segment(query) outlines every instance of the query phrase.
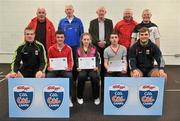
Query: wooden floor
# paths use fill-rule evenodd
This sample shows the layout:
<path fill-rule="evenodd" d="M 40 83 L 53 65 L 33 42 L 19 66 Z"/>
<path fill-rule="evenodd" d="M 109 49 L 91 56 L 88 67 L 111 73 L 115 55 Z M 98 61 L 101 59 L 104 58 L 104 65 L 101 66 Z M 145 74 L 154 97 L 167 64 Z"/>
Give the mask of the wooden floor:
<path fill-rule="evenodd" d="M 27 119 L 11 118 L 11 120 L 8 116 L 8 105 L 7 90 L 8 92 L 7 84 L 7 80 L 1 80 L 5 77 L 2 77 L 9 72 L 10 68 L 9 64 L 0 64 L 0 121 L 52 121 L 102 121 L 180 121 L 180 66 L 166 66 L 166 71 L 168 74 L 168 80 L 165 89 L 164 103 L 163 116 L 104 116 L 103 113 L 103 103 L 97 106 L 93 104 L 93 101 L 91 95 L 91 86 L 87 83 L 86 88 L 85 95 L 86 95 L 84 104 L 82 105 L 78 105 L 77 102 L 74 102 L 74 107 L 70 109 L 70 118 L 68 119 L 39 119 L 35 118 Z"/>

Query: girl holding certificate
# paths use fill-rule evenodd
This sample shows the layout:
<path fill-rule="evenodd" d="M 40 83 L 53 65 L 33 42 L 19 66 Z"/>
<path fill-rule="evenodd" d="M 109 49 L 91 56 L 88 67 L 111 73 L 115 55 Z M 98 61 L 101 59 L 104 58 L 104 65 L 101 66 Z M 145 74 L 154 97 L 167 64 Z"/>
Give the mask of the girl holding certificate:
<path fill-rule="evenodd" d="M 115 76 L 119 77 L 126 76 L 127 70 L 127 58 L 126 60 L 127 52 L 126 47 L 125 47 L 122 45 L 118 44 L 119 39 L 118 34 L 119 33 L 114 32 L 110 34 L 110 39 L 111 45 L 107 47 L 104 51 L 104 65 L 107 71 L 106 76 Z"/>
<path fill-rule="evenodd" d="M 91 35 L 88 33 L 84 33 L 81 35 L 80 46 L 77 50 L 77 69 L 79 73 L 78 76 L 77 94 L 77 101 L 79 104 L 83 104 L 83 94 L 85 83 L 85 82 L 87 79 L 87 77 L 90 77 L 91 82 L 92 86 L 92 92 L 94 100 L 94 102 L 96 105 L 100 104 L 99 93 L 99 75 L 98 70 L 100 59 L 99 61 L 99 56 L 95 47 L 94 48 L 92 44 Z"/>

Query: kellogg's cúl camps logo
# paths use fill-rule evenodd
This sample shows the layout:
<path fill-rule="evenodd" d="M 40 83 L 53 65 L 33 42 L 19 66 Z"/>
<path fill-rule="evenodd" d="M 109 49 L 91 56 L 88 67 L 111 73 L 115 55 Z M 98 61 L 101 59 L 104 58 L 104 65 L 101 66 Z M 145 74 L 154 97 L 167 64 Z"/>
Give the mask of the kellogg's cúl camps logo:
<path fill-rule="evenodd" d="M 110 86 L 109 89 L 109 93 L 110 99 L 112 103 L 116 108 L 120 108 L 121 107 L 126 103 L 128 96 L 128 90 L 129 90 L 127 86 L 122 84 L 114 84 Z"/>
<path fill-rule="evenodd" d="M 43 93 L 44 91 L 44 95 L 45 101 L 48 107 L 52 110 L 56 110 L 61 106 L 64 96 L 64 87 L 56 85 L 49 85 L 45 87 Z"/>
<path fill-rule="evenodd" d="M 159 90 L 159 87 L 155 85 L 147 84 L 145 85 L 143 85 L 139 87 L 139 96 L 141 104 L 146 108 L 149 108 L 153 106 L 157 99 L 158 94 Z"/>
<path fill-rule="evenodd" d="M 15 101 L 17 105 L 20 109 L 25 110 L 29 108 L 32 103 L 34 90 L 33 87 L 32 87 L 28 85 L 19 85 L 13 88 L 14 96 Z"/>

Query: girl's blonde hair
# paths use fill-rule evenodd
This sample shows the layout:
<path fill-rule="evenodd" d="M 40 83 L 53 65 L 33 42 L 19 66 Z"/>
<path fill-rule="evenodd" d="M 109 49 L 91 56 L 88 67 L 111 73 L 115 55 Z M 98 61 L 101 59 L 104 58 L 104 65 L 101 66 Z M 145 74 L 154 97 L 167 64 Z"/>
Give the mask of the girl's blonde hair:
<path fill-rule="evenodd" d="M 90 41 L 87 52 L 88 54 L 91 50 L 92 47 L 93 49 L 92 38 L 90 34 L 91 33 L 84 32 L 86 33 L 81 34 L 80 41 L 80 50 L 81 54 L 84 54 L 83 43 L 82 41 L 84 36 L 89 36 L 90 37 Z"/>

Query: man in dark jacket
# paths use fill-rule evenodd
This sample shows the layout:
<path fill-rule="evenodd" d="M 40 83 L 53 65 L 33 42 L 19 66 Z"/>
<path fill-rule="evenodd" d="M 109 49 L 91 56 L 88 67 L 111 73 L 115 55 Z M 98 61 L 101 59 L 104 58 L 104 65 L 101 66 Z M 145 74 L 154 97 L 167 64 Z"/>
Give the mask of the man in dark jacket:
<path fill-rule="evenodd" d="M 24 31 L 24 35 L 25 41 L 19 46 L 15 52 L 12 64 L 11 65 L 11 72 L 6 76 L 9 77 L 13 78 L 18 77 L 33 77 L 40 78 L 45 77 L 45 72 L 47 64 L 46 54 L 44 46 L 39 42 L 36 40 L 34 40 L 35 36 L 35 31 L 30 27 L 26 27 Z"/>
<path fill-rule="evenodd" d="M 96 12 L 98 16 L 99 17 L 95 19 L 91 21 L 90 20 L 89 33 L 90 33 L 92 37 L 92 41 L 93 45 L 95 45 L 97 49 L 100 54 L 101 60 L 101 78 L 102 84 L 103 86 L 104 74 L 105 70 L 104 63 L 104 55 L 103 57 L 104 50 L 106 47 L 110 45 L 109 37 L 113 30 L 113 25 L 112 20 L 105 18 L 106 11 L 105 7 L 102 6 L 98 8 Z"/>
<path fill-rule="evenodd" d="M 130 48 L 129 55 L 129 64 L 131 72 L 131 76 L 134 77 L 144 77 L 142 76 L 148 77 L 146 76 L 155 77 L 163 77 L 167 78 L 167 74 L 164 71 L 165 62 L 164 61 L 162 57 L 162 54 L 158 46 L 156 45 L 149 39 L 150 33 L 149 29 L 145 27 L 142 27 L 139 32 L 139 40 Z M 157 69 L 154 65 L 154 60 L 156 60 L 157 64 Z"/>

